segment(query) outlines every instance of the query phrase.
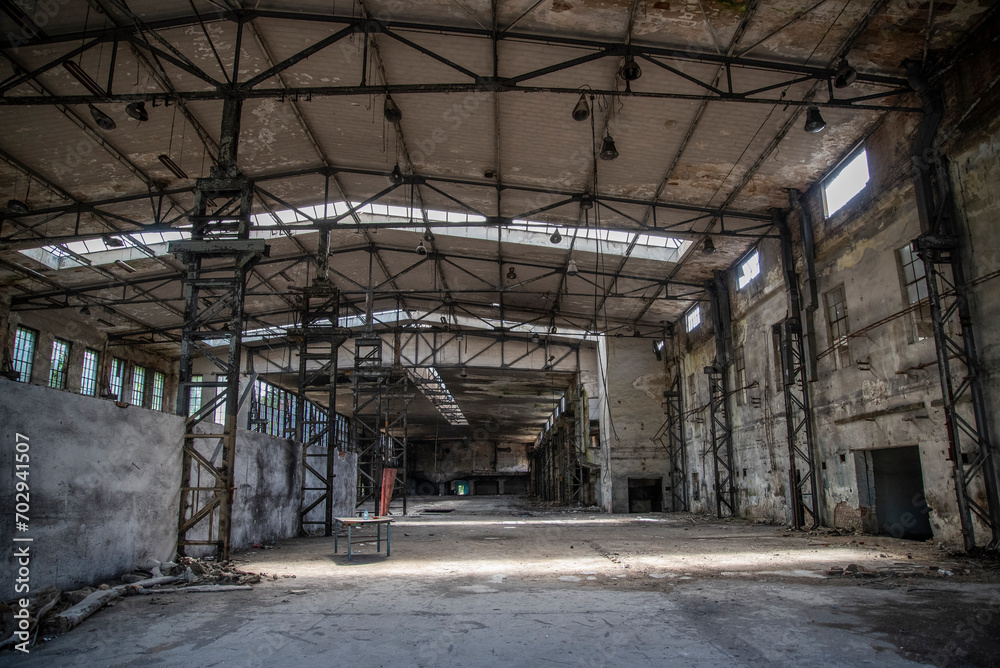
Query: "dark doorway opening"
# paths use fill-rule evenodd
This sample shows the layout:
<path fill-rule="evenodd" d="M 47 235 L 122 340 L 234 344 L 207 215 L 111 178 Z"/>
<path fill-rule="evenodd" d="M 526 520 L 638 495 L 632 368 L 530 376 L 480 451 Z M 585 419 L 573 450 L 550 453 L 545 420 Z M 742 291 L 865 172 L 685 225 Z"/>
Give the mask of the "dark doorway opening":
<path fill-rule="evenodd" d="M 878 533 L 906 539 L 925 540 L 933 537 L 929 516 L 929 512 L 924 493 L 918 446 L 908 446 L 875 450 L 871 451 L 875 502 L 875 512 L 878 523 Z"/>
<path fill-rule="evenodd" d="M 479 480 L 476 485 L 476 495 L 499 495 L 499 485 L 497 480 Z"/>
<path fill-rule="evenodd" d="M 628 500 L 630 513 L 662 512 L 662 495 L 661 490 L 662 478 L 628 478 Z"/>

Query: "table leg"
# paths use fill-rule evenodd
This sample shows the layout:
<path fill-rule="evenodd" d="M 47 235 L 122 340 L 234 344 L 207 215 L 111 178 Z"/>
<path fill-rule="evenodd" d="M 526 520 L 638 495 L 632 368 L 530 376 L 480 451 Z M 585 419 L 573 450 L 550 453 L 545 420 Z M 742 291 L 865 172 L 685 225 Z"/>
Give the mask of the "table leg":
<path fill-rule="evenodd" d="M 339 523 L 335 523 L 334 527 L 335 547 L 335 555 L 338 551 L 338 545 L 339 527 Z"/>
<path fill-rule="evenodd" d="M 386 523 L 387 531 L 387 549 L 386 556 L 389 557 L 391 548 L 391 523 Z"/>
<path fill-rule="evenodd" d="M 381 540 L 381 523 L 377 524 L 377 552 L 380 552 Z"/>
<path fill-rule="evenodd" d="M 348 542 L 347 551 L 349 564 L 351 562 L 352 548 L 351 550 L 352 542 L 351 536 L 352 528 L 351 524 L 348 524 Z"/>

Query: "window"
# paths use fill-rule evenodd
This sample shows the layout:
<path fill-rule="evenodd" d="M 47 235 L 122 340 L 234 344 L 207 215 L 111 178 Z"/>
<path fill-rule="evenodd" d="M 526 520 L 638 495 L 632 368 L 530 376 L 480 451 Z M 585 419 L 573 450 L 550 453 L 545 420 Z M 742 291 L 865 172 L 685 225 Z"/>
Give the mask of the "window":
<path fill-rule="evenodd" d="M 701 322 L 700 306 L 696 306 L 687 313 L 685 320 L 686 326 L 686 331 L 690 332 L 697 328 Z"/>
<path fill-rule="evenodd" d="M 850 358 L 848 338 L 849 330 L 846 297 L 844 286 L 841 285 L 825 294 L 829 338 L 835 369 L 841 369 L 850 365 Z"/>
<path fill-rule="evenodd" d="M 862 148 L 862 150 L 849 159 L 833 177 L 824 182 L 823 187 L 825 213 L 827 218 L 833 215 L 865 188 L 869 181 L 869 173 L 866 150 Z"/>
<path fill-rule="evenodd" d="M 225 423 L 226 406 L 227 400 L 223 399 L 216 405 L 213 419 L 215 423 L 222 425 L 226 424 Z M 216 374 L 216 382 L 226 383 L 227 378 L 225 374 Z M 225 387 L 216 387 L 216 397 L 217 397 L 227 391 Z"/>
<path fill-rule="evenodd" d="M 69 342 L 59 339 L 55 339 L 53 343 L 50 368 L 49 381 L 48 386 L 59 389 L 65 389 L 67 384 L 68 366 L 70 345 Z"/>
<path fill-rule="evenodd" d="M 734 376 L 737 405 L 742 405 L 746 403 L 747 392 L 746 385 L 747 385 L 746 378 L 744 347 L 739 345 L 734 352 Z"/>
<path fill-rule="evenodd" d="M 14 370 L 19 373 L 18 381 L 26 383 L 30 382 L 32 372 L 37 333 L 33 330 L 22 327 L 16 328 L 14 351 L 12 363 Z"/>
<path fill-rule="evenodd" d="M 110 391 L 115 400 L 121 400 L 124 381 L 125 361 L 119 358 L 113 358 L 110 372 L 109 385 Z"/>
<path fill-rule="evenodd" d="M 165 387 L 165 375 L 160 372 L 154 372 L 153 377 L 151 397 L 151 408 L 154 410 L 162 411 Z"/>
<path fill-rule="evenodd" d="M 144 398 L 146 378 L 146 368 L 137 365 L 133 368 L 131 395 L 131 404 L 138 406 L 144 406 Z"/>
<path fill-rule="evenodd" d="M 81 380 L 81 394 L 96 397 L 98 368 L 99 364 L 99 353 L 90 349 L 85 349 L 83 357 L 83 362 Z"/>
<path fill-rule="evenodd" d="M 753 279 L 759 275 L 761 271 L 759 255 L 758 251 L 754 249 L 739 265 L 739 273 L 737 281 L 738 289 L 742 289 L 749 285 Z"/>
<path fill-rule="evenodd" d="M 932 320 L 929 303 L 927 302 L 928 290 L 923 261 L 917 255 L 909 244 L 896 252 L 899 263 L 904 296 L 908 305 L 919 305 L 916 310 L 912 312 L 910 317 L 911 329 L 911 342 L 923 340 L 933 336 Z"/>
<path fill-rule="evenodd" d="M 189 387 L 189 398 L 188 417 L 192 416 L 201 408 L 202 402 L 202 387 Z M 203 382 L 203 375 L 192 375 L 191 380 L 192 383 L 199 383 Z"/>

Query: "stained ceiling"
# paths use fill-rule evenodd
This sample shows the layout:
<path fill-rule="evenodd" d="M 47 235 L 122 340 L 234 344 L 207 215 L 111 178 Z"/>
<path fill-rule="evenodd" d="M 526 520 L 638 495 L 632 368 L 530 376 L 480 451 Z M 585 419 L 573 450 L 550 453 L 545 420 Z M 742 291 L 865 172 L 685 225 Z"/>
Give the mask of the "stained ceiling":
<path fill-rule="evenodd" d="M 770 210 L 788 208 L 788 189 L 806 190 L 876 125 L 887 117 L 913 123 L 920 113 L 903 72 L 903 60 L 933 61 L 955 45 L 993 3 L 974 0 L 929 3 L 912 0 L 680 0 L 470 0 L 212 1 L 91 0 L 87 2 L 0 3 L 0 193 L 27 206 L 5 208 L 0 229 L 0 279 L 15 309 L 100 309 L 100 326 L 113 337 L 172 353 L 183 321 L 182 264 L 155 237 L 185 228 L 196 178 L 207 176 L 219 152 L 223 97 L 243 98 L 237 165 L 254 183 L 258 233 L 269 238 L 270 256 L 255 268 L 247 301 L 248 329 L 295 322 L 293 288 L 309 284 L 320 225 L 332 223 L 330 274 L 355 313 L 362 311 L 368 286 L 376 286 L 374 308 L 433 314 L 446 298 L 467 317 L 493 323 L 658 337 L 696 301 L 714 270 L 727 269 L 773 230 Z M 526 243 L 517 220 L 548 224 L 534 236 L 561 231 L 558 243 Z M 78 242 L 123 239 L 126 248 L 81 254 Z M 803 131 L 806 109 L 815 104 L 828 126 L 817 134 Z M 858 75 L 849 87 L 832 85 L 845 59 Z M 371 203 L 400 208 L 345 211 L 323 203 Z M 126 105 L 143 102 L 149 120 L 130 118 Z M 402 117 L 393 124 L 383 114 L 389 94 Z M 571 116 L 582 95 L 590 116 L 579 122 Z M 617 158 L 601 159 L 607 136 L 614 140 Z M 700 252 L 709 234 L 718 252 Z M 114 122 L 114 130 L 98 126 L 102 114 Z M 426 256 L 413 253 L 423 238 Z"/>

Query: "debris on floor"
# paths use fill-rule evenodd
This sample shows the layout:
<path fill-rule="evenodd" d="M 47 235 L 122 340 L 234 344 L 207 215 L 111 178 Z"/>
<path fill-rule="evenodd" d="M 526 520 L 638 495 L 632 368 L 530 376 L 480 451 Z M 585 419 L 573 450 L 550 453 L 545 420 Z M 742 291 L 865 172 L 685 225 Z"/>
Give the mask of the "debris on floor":
<path fill-rule="evenodd" d="M 0 602 L 0 649 L 27 641 L 29 647 L 35 644 L 40 633 L 47 637 L 68 632 L 102 608 L 115 605 L 126 596 L 179 593 L 218 593 L 251 590 L 253 585 L 265 579 L 277 580 L 279 576 L 243 571 L 232 561 L 217 561 L 212 557 L 199 558 L 181 557 L 175 562 L 160 562 L 154 559 L 144 560 L 135 571 L 121 575 L 116 581 L 65 592 L 53 587 L 41 591 L 31 598 L 26 623 L 15 617 L 14 610 L 22 610 L 19 601 Z M 164 600 L 154 597 L 150 603 L 167 604 Z M 295 575 L 281 575 L 293 579 Z"/>

